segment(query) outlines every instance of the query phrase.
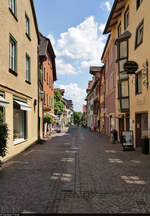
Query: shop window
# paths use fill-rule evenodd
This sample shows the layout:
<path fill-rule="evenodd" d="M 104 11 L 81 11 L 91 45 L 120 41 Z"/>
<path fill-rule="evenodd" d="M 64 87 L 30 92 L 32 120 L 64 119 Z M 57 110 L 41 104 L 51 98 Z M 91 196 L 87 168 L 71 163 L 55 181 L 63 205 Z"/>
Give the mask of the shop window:
<path fill-rule="evenodd" d="M 125 12 L 124 17 L 124 30 L 126 30 L 129 25 L 129 7 L 128 7 Z"/>
<path fill-rule="evenodd" d="M 13 36 L 11 35 L 10 34 L 9 49 L 9 71 L 15 74 L 17 74 L 17 42 Z"/>
<path fill-rule="evenodd" d="M 26 111 L 18 109 L 18 108 L 14 106 L 14 113 L 13 117 L 14 129 L 13 137 L 14 141 L 14 144 L 17 144 L 23 141 L 27 138 L 26 133 L 26 126 L 27 116 Z"/>
<path fill-rule="evenodd" d="M 136 3 L 136 10 L 137 8 L 137 11 L 140 6 L 143 0 L 137 0 Z"/>
<path fill-rule="evenodd" d="M 135 77 L 135 86 L 136 90 L 135 88 L 135 93 L 138 94 L 142 93 L 142 72 L 141 71 L 137 73 Z"/>
<path fill-rule="evenodd" d="M 136 48 L 143 42 L 143 38 L 144 26 L 144 20 L 142 20 L 142 21 L 139 25 L 136 30 L 136 35 L 135 48 Z"/>

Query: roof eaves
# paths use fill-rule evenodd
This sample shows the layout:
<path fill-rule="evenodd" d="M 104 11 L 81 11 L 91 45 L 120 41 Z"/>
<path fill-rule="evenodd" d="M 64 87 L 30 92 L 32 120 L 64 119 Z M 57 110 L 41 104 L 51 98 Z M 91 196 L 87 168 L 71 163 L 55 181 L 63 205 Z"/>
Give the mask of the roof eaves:
<path fill-rule="evenodd" d="M 34 19 L 36 31 L 38 39 L 38 45 L 40 42 L 39 33 L 37 21 L 35 10 L 35 9 L 34 5 L 33 0 L 30 0 L 31 5 Z"/>

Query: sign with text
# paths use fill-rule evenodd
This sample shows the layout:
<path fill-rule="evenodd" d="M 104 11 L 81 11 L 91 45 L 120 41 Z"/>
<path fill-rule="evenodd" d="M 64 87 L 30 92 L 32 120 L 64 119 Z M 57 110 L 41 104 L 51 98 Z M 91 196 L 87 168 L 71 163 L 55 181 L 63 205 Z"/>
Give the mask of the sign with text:
<path fill-rule="evenodd" d="M 121 134 L 121 142 L 124 150 L 126 149 L 130 149 L 133 150 L 134 149 L 133 144 L 133 132 L 131 131 L 122 131 Z"/>

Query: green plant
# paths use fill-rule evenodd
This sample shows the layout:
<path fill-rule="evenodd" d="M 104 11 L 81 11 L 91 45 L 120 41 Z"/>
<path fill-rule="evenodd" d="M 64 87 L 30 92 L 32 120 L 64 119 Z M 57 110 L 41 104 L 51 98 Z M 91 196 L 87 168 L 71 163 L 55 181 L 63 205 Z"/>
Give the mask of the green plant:
<path fill-rule="evenodd" d="M 1 122 L 0 125 L 0 156 L 3 157 L 6 155 L 7 150 L 7 146 L 6 143 L 7 145 L 8 132 L 8 128 L 6 123 Z"/>
<path fill-rule="evenodd" d="M 51 115 L 47 113 L 44 118 L 44 123 L 52 124 L 53 123 L 53 119 Z"/>

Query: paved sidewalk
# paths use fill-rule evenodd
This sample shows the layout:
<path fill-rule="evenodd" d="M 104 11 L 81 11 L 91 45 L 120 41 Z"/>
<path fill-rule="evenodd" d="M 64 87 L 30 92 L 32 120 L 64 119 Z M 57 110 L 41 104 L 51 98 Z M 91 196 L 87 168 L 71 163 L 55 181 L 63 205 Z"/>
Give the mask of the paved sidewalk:
<path fill-rule="evenodd" d="M 129 213 L 150 213 L 150 155 L 146 155 L 142 154 L 140 149 L 133 151 L 122 151 L 122 146 L 119 144 L 110 144 L 107 136 L 94 132 L 90 132 L 86 129 L 73 127 L 71 129 L 64 131 L 51 139 L 47 141 L 43 144 L 34 146 L 11 160 L 5 164 L 0 172 L 0 213 L 14 213 L 19 212 L 42 213 Z"/>

